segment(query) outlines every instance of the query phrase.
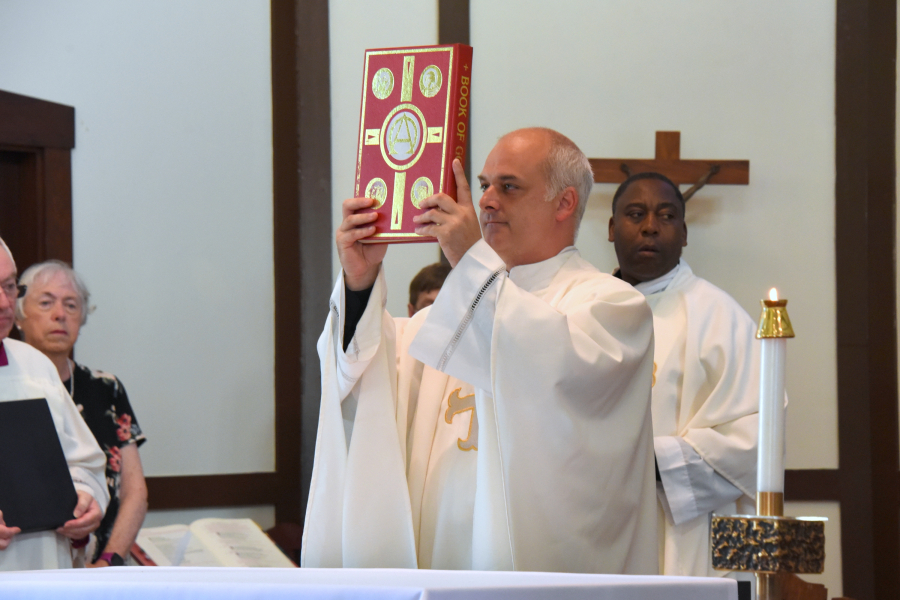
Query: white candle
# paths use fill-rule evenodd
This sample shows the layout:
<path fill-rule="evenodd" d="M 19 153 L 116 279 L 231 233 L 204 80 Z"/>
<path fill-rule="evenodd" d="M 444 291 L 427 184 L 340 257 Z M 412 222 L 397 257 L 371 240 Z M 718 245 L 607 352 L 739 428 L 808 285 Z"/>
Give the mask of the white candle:
<path fill-rule="evenodd" d="M 785 423 L 784 400 L 786 345 L 787 341 L 786 337 L 764 337 L 760 339 L 761 345 L 758 459 L 757 492 L 784 492 L 784 441 Z M 773 288 L 770 292 L 770 300 L 777 301 L 777 291 Z"/>

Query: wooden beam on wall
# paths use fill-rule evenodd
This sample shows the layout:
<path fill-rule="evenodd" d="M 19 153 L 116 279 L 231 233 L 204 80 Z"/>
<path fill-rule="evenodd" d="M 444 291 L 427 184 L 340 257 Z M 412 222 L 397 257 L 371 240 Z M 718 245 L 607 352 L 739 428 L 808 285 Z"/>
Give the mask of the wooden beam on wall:
<path fill-rule="evenodd" d="M 786 502 L 797 501 L 840 501 L 840 471 L 836 469 L 810 469 L 808 470 L 785 470 L 785 485 L 784 496 Z"/>
<path fill-rule="evenodd" d="M 4 145 L 10 145 L 72 149 L 75 145 L 74 107 L 20 95 L 0 90 L 0 139 Z"/>
<path fill-rule="evenodd" d="M 272 0 L 272 44 L 274 187 L 276 386 L 276 467 L 279 477 L 276 517 L 278 521 L 302 523 L 312 470 L 320 395 L 319 370 L 316 343 L 326 316 L 331 286 L 331 140 L 328 0 Z"/>
<path fill-rule="evenodd" d="M 470 45 L 470 5 L 469 0 L 438 0 L 438 44 L 445 44 L 460 43 Z"/>
<path fill-rule="evenodd" d="M 147 478 L 148 502 L 153 510 L 188 509 L 202 507 L 215 507 L 271 505 L 276 495 L 277 485 L 277 477 L 275 473 L 246 473 L 242 474 L 226 474 L 156 477 Z"/>
<path fill-rule="evenodd" d="M 75 111 L 73 107 L 0 90 L 0 150 L 7 177 L 15 171 L 21 179 L 17 187 L 18 192 L 0 199 L 4 213 L 0 219 L 0 231 L 13 251 L 20 272 L 32 264 L 52 258 L 72 263 L 72 228 L 71 151 L 75 144 Z"/>
<path fill-rule="evenodd" d="M 438 0 L 438 44 L 449 44 L 458 43 L 470 45 L 470 0 Z M 474 181 L 471 166 L 471 134 L 466 138 L 466 146 L 463 166 L 469 182 Z M 439 247 L 438 252 L 440 262 L 449 265 L 449 261 Z"/>
<path fill-rule="evenodd" d="M 835 181 L 838 401 L 841 523 L 844 595 L 859 599 L 900 598 L 900 512 L 898 508 L 898 448 L 895 247 L 895 170 L 896 2 L 876 0 L 838 0 L 836 26 L 836 177 Z"/>
<path fill-rule="evenodd" d="M 301 501 L 299 492 L 301 407 L 302 396 L 300 299 L 301 295 L 299 172 L 300 155 L 297 140 L 298 123 L 297 62 L 298 45 L 295 6 L 291 0 L 272 0 L 271 5 L 273 134 L 273 221 L 275 308 L 275 435 L 277 484 L 276 522 L 301 522 L 298 508 Z"/>
<path fill-rule="evenodd" d="M 72 186 L 71 151 L 66 148 L 46 147 L 43 152 L 43 160 L 41 172 L 43 187 L 43 249 L 44 256 L 55 258 L 73 264 Z"/>

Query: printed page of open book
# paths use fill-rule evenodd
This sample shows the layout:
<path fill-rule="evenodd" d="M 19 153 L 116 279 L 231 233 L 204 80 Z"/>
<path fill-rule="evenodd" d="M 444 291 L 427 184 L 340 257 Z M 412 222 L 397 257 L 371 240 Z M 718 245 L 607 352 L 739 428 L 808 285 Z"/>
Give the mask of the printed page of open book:
<path fill-rule="evenodd" d="M 285 556 L 252 519 L 217 519 L 211 518 L 194 521 L 189 528 L 193 536 L 215 555 L 218 564 L 229 567 L 281 567 L 292 568 L 296 566 Z"/>
<path fill-rule="evenodd" d="M 171 525 L 167 526 L 141 529 L 137 537 L 136 542 L 147 555 L 152 560 L 159 566 L 222 566 L 213 553 L 204 546 L 202 542 L 195 538 L 186 525 Z"/>

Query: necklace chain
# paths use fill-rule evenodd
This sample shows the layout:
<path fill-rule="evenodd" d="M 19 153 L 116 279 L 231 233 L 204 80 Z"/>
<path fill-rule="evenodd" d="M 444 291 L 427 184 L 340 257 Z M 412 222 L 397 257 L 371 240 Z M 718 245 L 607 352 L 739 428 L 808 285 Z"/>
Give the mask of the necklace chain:
<path fill-rule="evenodd" d="M 75 375 L 74 370 L 75 366 L 73 361 L 67 357 L 67 364 L 69 368 L 69 372 L 70 376 L 69 379 L 71 383 L 71 388 L 69 391 L 70 396 L 74 401 L 75 381 Z"/>

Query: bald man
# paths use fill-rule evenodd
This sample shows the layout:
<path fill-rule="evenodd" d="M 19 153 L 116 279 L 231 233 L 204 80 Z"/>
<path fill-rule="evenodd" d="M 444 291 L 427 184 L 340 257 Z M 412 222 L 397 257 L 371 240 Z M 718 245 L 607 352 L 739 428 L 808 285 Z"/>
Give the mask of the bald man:
<path fill-rule="evenodd" d="M 73 564 L 73 540 L 82 540 L 99 526 L 109 499 L 105 478 L 105 457 L 64 387 L 52 362 L 39 351 L 24 343 L 7 338 L 14 324 L 16 300 L 18 296 L 16 264 L 6 244 L 0 239 L 0 349 L 0 402 L 38 398 L 46 398 L 78 497 L 71 519 L 54 531 L 21 532 L 19 528 L 7 526 L 0 511 L 0 571 L 71 568 Z M 9 482 L 0 481 L 0 485 L 9 485 Z"/>
<path fill-rule="evenodd" d="M 398 326 L 385 310 L 384 245 L 359 243 L 374 232 L 371 198 L 345 200 L 336 242 L 343 270 L 332 296 L 329 318 L 319 343 L 323 388 L 315 461 L 305 527 L 303 565 L 322 567 L 387 567 L 651 574 L 657 571 L 655 497 L 649 401 L 653 342 L 651 313 L 641 294 L 622 281 L 597 270 L 581 258 L 573 243 L 594 180 L 587 159 L 571 140 L 550 129 L 517 130 L 501 138 L 490 153 L 478 178 L 482 192 L 479 219 L 459 160 L 453 162 L 459 200 L 438 193 L 424 201 L 416 233 L 435 236 L 453 268 L 434 304 Z"/>

